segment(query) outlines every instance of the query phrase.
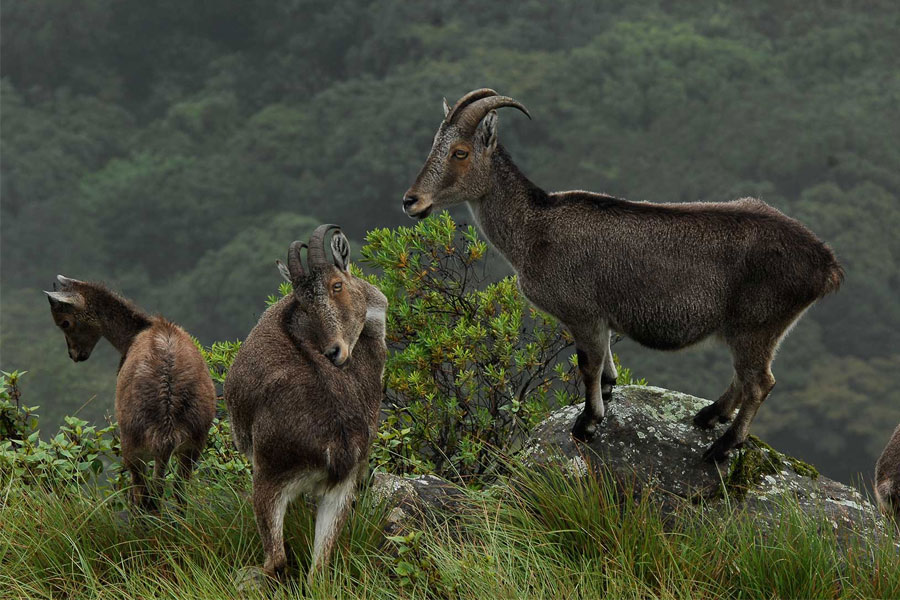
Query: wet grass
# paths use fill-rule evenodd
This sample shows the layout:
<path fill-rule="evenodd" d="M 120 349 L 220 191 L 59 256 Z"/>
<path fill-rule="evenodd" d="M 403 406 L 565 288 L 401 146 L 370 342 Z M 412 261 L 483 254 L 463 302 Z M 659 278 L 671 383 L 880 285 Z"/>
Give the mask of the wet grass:
<path fill-rule="evenodd" d="M 361 495 L 330 569 L 308 587 L 302 575 L 308 564 L 313 521 L 313 510 L 301 500 L 293 505 L 286 520 L 286 535 L 296 555 L 298 567 L 286 581 L 243 594 L 252 598 L 573 598 L 900 598 L 900 536 L 892 531 L 874 540 L 839 541 L 830 526 L 785 501 L 778 527 L 763 527 L 750 516 L 738 514 L 725 522 L 712 512 L 693 508 L 668 520 L 648 497 L 629 499 L 605 478 L 572 478 L 555 471 L 534 472 L 512 464 L 508 484 L 466 493 L 465 510 L 456 517 L 386 541 L 380 535 L 386 512 L 367 491 Z M 91 491 L 60 497 L 7 480 L 0 491 L 0 598 L 238 598 L 238 579 L 242 568 L 262 563 L 262 555 L 245 484 L 194 481 L 187 516 L 123 518 L 121 494 L 105 498 Z"/>

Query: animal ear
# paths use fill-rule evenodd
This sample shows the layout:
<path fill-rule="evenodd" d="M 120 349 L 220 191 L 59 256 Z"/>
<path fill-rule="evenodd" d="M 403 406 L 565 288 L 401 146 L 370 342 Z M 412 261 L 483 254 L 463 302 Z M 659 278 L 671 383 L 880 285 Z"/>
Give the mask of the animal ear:
<path fill-rule="evenodd" d="M 336 233 L 331 240 L 331 246 L 334 263 L 336 266 L 344 271 L 348 271 L 350 262 L 350 253 L 349 242 L 343 233 Z"/>
<path fill-rule="evenodd" d="M 48 298 L 51 308 L 56 309 L 60 309 L 66 307 L 70 307 L 74 309 L 84 309 L 84 299 L 81 294 L 69 292 L 48 291 L 44 291 Z"/>
<path fill-rule="evenodd" d="M 479 126 L 486 151 L 489 154 L 493 152 L 496 148 L 497 144 L 498 124 L 498 120 L 496 111 L 492 110 L 484 117 Z"/>
<path fill-rule="evenodd" d="M 292 282 L 290 272 L 285 264 L 278 258 L 275 262 L 280 273 L 283 278 L 288 282 Z"/>
<path fill-rule="evenodd" d="M 451 108 L 446 99 L 447 98 L 443 98 L 442 101 L 443 101 L 443 105 L 444 117 L 446 118 L 449 113 L 451 109 Z"/>

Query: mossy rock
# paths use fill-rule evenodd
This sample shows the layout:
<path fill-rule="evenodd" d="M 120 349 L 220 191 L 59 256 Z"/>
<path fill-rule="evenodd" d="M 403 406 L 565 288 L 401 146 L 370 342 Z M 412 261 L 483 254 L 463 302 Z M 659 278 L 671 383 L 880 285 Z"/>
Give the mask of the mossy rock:
<path fill-rule="evenodd" d="M 782 454 L 756 436 L 750 435 L 747 441 L 731 461 L 727 475 L 723 479 L 720 489 L 721 495 L 726 495 L 738 500 L 743 500 L 748 492 L 758 486 L 767 475 L 774 476 L 778 474 L 784 469 L 789 467 L 798 475 L 816 480 L 819 474 L 815 467 L 798 459 Z"/>
<path fill-rule="evenodd" d="M 615 389 L 604 420 L 599 426 L 595 438 L 588 444 L 574 442 L 569 431 L 582 407 L 574 406 L 558 409 L 535 429 L 522 451 L 525 461 L 537 465 L 558 465 L 576 477 L 591 470 L 611 472 L 618 480 L 635 482 L 637 488 L 659 498 L 664 510 L 675 509 L 687 500 L 712 508 L 718 505 L 773 516 L 787 499 L 800 505 L 803 510 L 824 517 L 836 528 L 872 528 L 878 511 L 853 488 L 820 476 L 815 467 L 778 451 L 753 435 L 741 448 L 719 466 L 702 461 L 703 452 L 726 430 L 727 424 L 709 430 L 697 429 L 692 422 L 693 415 L 710 401 L 677 392 L 649 386 L 622 386 Z"/>

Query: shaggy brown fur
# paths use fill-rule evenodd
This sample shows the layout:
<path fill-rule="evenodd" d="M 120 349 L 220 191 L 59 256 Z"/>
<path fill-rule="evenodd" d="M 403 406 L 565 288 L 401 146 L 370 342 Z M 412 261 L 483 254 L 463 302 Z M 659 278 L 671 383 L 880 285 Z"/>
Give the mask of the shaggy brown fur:
<path fill-rule="evenodd" d="M 244 341 L 225 382 L 225 397 L 232 422 L 234 440 L 238 448 L 253 460 L 253 505 L 266 557 L 264 569 L 269 576 L 283 573 L 287 562 L 287 546 L 283 538 L 283 520 L 288 503 L 302 491 L 319 497 L 313 554 L 309 577 L 325 566 L 350 510 L 358 479 L 362 476 L 376 427 L 382 395 L 381 380 L 386 354 L 384 323 L 387 300 L 377 288 L 349 274 L 349 248 L 342 234 L 333 236 L 334 264 L 324 258 L 322 247 L 329 225 L 315 231 L 309 245 L 309 271 L 302 268 L 299 241 L 291 245 L 286 273 L 295 291 L 268 309 Z"/>
<path fill-rule="evenodd" d="M 875 494 L 880 508 L 885 514 L 893 517 L 900 527 L 900 426 L 898 426 L 892 436 L 876 464 L 875 475 Z"/>
<path fill-rule="evenodd" d="M 734 424 L 704 453 L 707 459 L 721 460 L 747 437 L 750 422 L 775 383 L 770 368 L 777 346 L 791 326 L 813 302 L 838 288 L 844 275 L 831 250 L 803 225 L 752 197 L 726 203 L 657 204 L 634 202 L 584 191 L 547 193 L 528 180 L 498 143 L 496 108 L 503 106 L 525 107 L 488 89 L 469 93 L 455 108 L 444 107 L 447 117 L 440 127 L 425 165 L 404 197 L 404 208 L 410 216 L 422 218 L 433 210 L 466 201 L 484 233 L 517 272 L 522 291 L 529 300 L 564 323 L 574 336 L 586 389 L 585 408 L 572 429 L 578 440 L 592 439 L 617 376 L 609 346 L 610 331 L 618 331 L 653 349 L 678 350 L 712 336 L 724 340 L 734 355 L 734 378 L 726 393 L 696 416 L 695 423 L 702 428 L 728 421 L 739 408 Z"/>
<path fill-rule="evenodd" d="M 70 357 L 76 362 L 87 360 L 99 339 L 104 336 L 122 355 L 117 379 L 115 408 L 120 434 L 123 463 L 132 475 L 134 504 L 144 509 L 156 512 L 163 489 L 165 472 L 172 454 L 178 458 L 179 472 L 175 492 L 182 508 L 185 502 L 183 487 L 206 442 L 207 434 L 215 414 L 215 390 L 205 362 L 187 333 L 176 325 L 159 316 L 150 316 L 100 284 L 78 281 L 59 276 L 62 290 L 47 292 L 54 321 L 65 335 Z M 153 480 L 148 484 L 146 477 L 147 462 L 155 460 Z"/>

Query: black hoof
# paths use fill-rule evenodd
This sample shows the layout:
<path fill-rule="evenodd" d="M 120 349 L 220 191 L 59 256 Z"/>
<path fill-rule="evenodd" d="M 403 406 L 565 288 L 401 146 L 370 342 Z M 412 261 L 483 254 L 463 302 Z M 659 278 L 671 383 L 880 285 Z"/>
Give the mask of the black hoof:
<path fill-rule="evenodd" d="M 701 409 L 693 418 L 693 422 L 696 427 L 703 429 L 710 429 L 714 427 L 717 422 L 727 422 L 727 418 L 720 415 L 714 403 Z"/>
<path fill-rule="evenodd" d="M 727 459 L 732 449 L 737 448 L 740 444 L 736 443 L 733 431 L 730 429 L 714 442 L 703 454 L 703 461 L 719 463 Z"/>
<path fill-rule="evenodd" d="M 577 441 L 588 443 L 592 441 L 596 434 L 598 422 L 582 412 L 576 420 L 571 431 L 573 438 Z"/>
<path fill-rule="evenodd" d="M 616 384 L 616 379 L 612 378 L 608 378 L 604 375 L 601 375 L 601 396 L 604 403 L 608 403 L 611 399 L 613 390 Z"/>

